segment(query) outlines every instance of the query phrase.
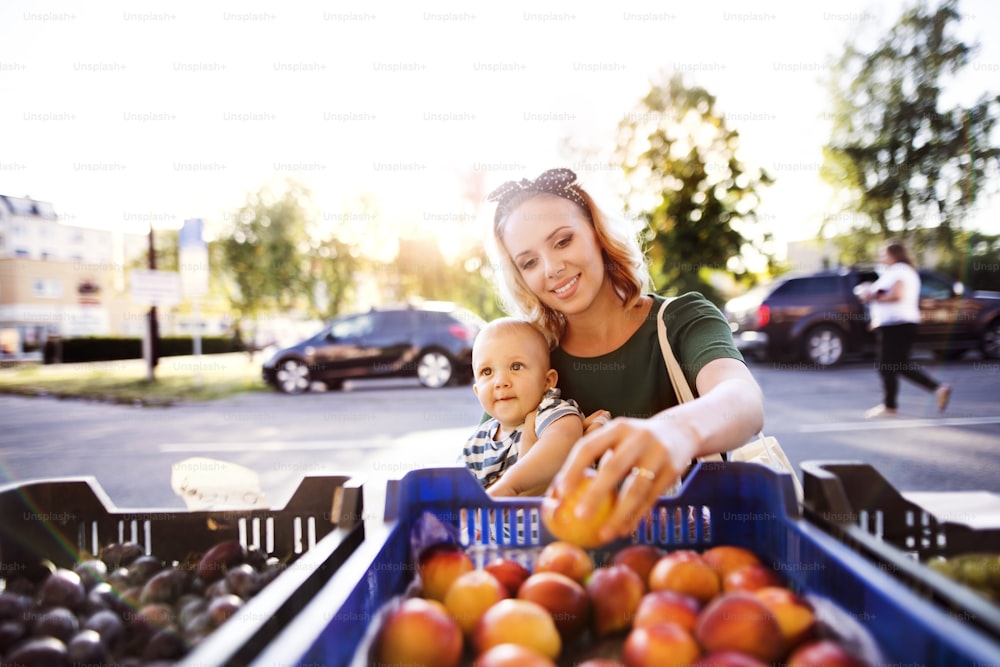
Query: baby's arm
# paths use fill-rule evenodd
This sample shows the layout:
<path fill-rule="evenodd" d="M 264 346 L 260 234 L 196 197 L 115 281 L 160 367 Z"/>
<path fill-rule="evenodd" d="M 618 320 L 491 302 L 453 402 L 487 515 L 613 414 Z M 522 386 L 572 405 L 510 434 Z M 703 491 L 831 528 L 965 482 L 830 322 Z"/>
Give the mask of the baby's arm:
<path fill-rule="evenodd" d="M 486 490 L 490 496 L 534 496 L 543 495 L 554 477 L 566 460 L 573 446 L 583 433 L 583 421 L 577 414 L 567 414 L 550 423 L 531 446 L 520 451 L 518 461 L 498 480 Z"/>

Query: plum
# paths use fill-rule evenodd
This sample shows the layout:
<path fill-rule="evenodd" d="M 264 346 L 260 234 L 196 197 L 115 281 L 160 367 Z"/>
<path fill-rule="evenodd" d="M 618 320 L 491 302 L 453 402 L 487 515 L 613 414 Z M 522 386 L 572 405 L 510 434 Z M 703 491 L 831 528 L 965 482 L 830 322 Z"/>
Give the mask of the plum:
<path fill-rule="evenodd" d="M 78 574 L 71 570 L 59 568 L 46 579 L 39 592 L 38 601 L 44 607 L 65 607 L 74 611 L 82 609 L 86 598 L 86 592 Z"/>
<path fill-rule="evenodd" d="M 74 613 L 63 607 L 56 607 L 41 613 L 35 621 L 32 628 L 32 634 L 37 637 L 53 637 L 65 643 L 69 641 L 79 630 L 79 621 Z"/>
<path fill-rule="evenodd" d="M 78 632 L 70 639 L 67 645 L 67 652 L 69 659 L 73 665 L 101 665 L 108 661 L 109 653 L 107 647 L 103 642 L 99 634 L 92 630 L 85 629 Z"/>
<path fill-rule="evenodd" d="M 66 645 L 59 640 L 51 637 L 29 639 L 8 655 L 5 660 L 6 663 L 26 667 L 67 667 L 71 664 L 68 657 Z"/>

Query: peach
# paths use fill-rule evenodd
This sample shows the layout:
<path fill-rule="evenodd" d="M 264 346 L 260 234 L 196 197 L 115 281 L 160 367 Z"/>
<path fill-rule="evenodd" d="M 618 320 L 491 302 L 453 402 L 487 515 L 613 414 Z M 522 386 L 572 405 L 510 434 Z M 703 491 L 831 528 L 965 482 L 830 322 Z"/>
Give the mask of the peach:
<path fill-rule="evenodd" d="M 722 590 L 726 592 L 739 590 L 752 591 L 767 587 L 782 587 L 784 584 L 780 576 L 772 569 L 764 565 L 746 565 L 730 571 L 722 580 Z"/>
<path fill-rule="evenodd" d="M 586 581 L 593 571 L 595 566 L 593 560 L 586 550 L 572 543 L 561 541 L 557 541 L 545 545 L 538 554 L 535 560 L 534 567 L 534 573 L 550 571 L 563 574 L 582 584 Z"/>
<path fill-rule="evenodd" d="M 408 598 L 386 616 L 379 630 L 376 640 L 376 663 L 386 665 L 407 665 L 418 664 L 436 667 L 456 667 L 461 660 L 463 645 L 462 632 L 456 621 L 450 617 L 441 603 L 421 598 Z"/>
<path fill-rule="evenodd" d="M 568 542 L 586 548 L 600 547 L 605 541 L 598 536 L 599 530 L 605 525 L 613 510 L 617 495 L 612 492 L 600 499 L 597 509 L 590 517 L 585 519 L 578 517 L 575 513 L 581 498 L 589 491 L 597 472 L 587 468 L 579 484 L 563 498 L 556 496 L 554 487 L 543 499 L 540 511 L 542 522 L 549 532 L 559 540 Z"/>
<path fill-rule="evenodd" d="M 838 643 L 830 640 L 821 640 L 803 645 L 797 649 L 788 657 L 787 667 L 864 667 L 865 663 L 854 656 Z"/>
<path fill-rule="evenodd" d="M 703 656 L 693 663 L 690 667 L 769 667 L 766 663 L 746 654 L 734 651 L 722 651 L 708 654 Z"/>
<path fill-rule="evenodd" d="M 643 596 L 637 609 L 633 623 L 633 627 L 642 627 L 659 623 L 668 622 L 676 623 L 689 632 L 694 632 L 701 606 L 694 598 L 665 590 L 650 592 Z"/>
<path fill-rule="evenodd" d="M 449 587 L 444 599 L 444 605 L 448 612 L 457 622 L 466 636 L 470 636 L 483 613 L 490 607 L 501 600 L 509 597 L 506 587 L 491 574 L 483 570 L 473 570 L 462 574 Z"/>
<path fill-rule="evenodd" d="M 623 564 L 632 568 L 648 586 L 649 574 L 656 562 L 666 554 L 663 550 L 655 546 L 647 544 L 634 544 L 622 548 L 612 555 L 611 564 Z"/>
<path fill-rule="evenodd" d="M 626 667 L 623 663 L 617 661 L 604 658 L 592 658 L 594 659 L 589 659 L 576 665 L 576 667 Z"/>
<path fill-rule="evenodd" d="M 557 667 L 552 660 L 530 648 L 518 644 L 509 643 L 497 645 L 480 654 L 473 663 L 473 667 Z"/>
<path fill-rule="evenodd" d="M 531 572 L 528 568 L 515 560 L 503 557 L 497 557 L 486 564 L 483 569 L 497 578 L 506 588 L 510 597 L 515 597 L 522 583 L 530 576 Z"/>
<path fill-rule="evenodd" d="M 766 662 L 772 662 L 785 652 L 784 639 L 778 622 L 768 608 L 751 592 L 737 591 L 722 594 L 716 598 L 701 612 L 695 631 L 695 637 L 706 652 L 729 651 L 743 652 Z"/>
<path fill-rule="evenodd" d="M 765 587 L 754 591 L 755 596 L 764 603 L 775 617 L 785 639 L 786 647 L 793 648 L 811 637 L 816 627 L 816 617 L 812 605 L 803 597 L 784 587 Z"/>
<path fill-rule="evenodd" d="M 474 632 L 474 645 L 477 653 L 483 653 L 500 644 L 513 643 L 529 648 L 553 660 L 557 659 L 563 644 L 550 612 L 537 603 L 517 598 L 509 598 L 500 601 L 488 609 L 481 617 Z"/>
<path fill-rule="evenodd" d="M 422 552 L 418 561 L 418 572 L 421 582 L 421 593 L 422 597 L 439 601 L 443 601 L 449 587 L 461 575 L 475 569 L 471 558 L 460 546 L 449 544 L 441 544 L 429 548 Z"/>
<path fill-rule="evenodd" d="M 715 570 L 722 580 L 731 571 L 745 565 L 762 565 L 763 563 L 755 553 L 747 548 L 730 545 L 720 545 L 706 550 L 701 554 L 703 559 Z"/>
<path fill-rule="evenodd" d="M 626 667 L 688 666 L 700 656 L 700 647 L 688 631 L 674 623 L 662 623 L 644 627 L 634 628 L 625 639 L 622 656 Z"/>
<path fill-rule="evenodd" d="M 591 604 L 591 629 L 594 636 L 600 638 L 630 630 L 637 609 L 646 590 L 639 576 L 630 568 L 624 565 L 609 565 L 594 570 L 585 587 Z"/>
<path fill-rule="evenodd" d="M 580 583 L 562 574 L 555 572 L 539 572 L 532 575 L 524 582 L 519 590 L 517 597 L 535 602 L 547 609 L 552 616 L 564 644 L 569 644 L 585 631 L 590 619 L 590 601 L 585 589 Z"/>
<path fill-rule="evenodd" d="M 721 583 L 717 574 L 699 555 L 684 551 L 668 553 L 655 564 L 649 575 L 649 588 L 653 591 L 667 590 L 694 598 L 704 605 L 721 591 Z"/>

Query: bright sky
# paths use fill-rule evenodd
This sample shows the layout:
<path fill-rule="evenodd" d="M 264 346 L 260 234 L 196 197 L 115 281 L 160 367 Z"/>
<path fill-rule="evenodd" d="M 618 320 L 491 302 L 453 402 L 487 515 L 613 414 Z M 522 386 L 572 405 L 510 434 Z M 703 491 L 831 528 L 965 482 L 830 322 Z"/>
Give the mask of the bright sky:
<path fill-rule="evenodd" d="M 290 1 L 286 2 L 46 2 L 7 0 L 0 7 L 0 193 L 51 201 L 68 222 L 144 233 L 149 225 L 175 229 L 188 217 L 204 217 L 210 231 L 243 202 L 245 194 L 276 177 L 294 176 L 312 187 L 328 224 L 350 224 L 389 249 L 395 230 L 416 224 L 449 241 L 470 228 L 473 211 L 459 199 L 462 172 L 483 172 L 487 188 L 555 166 L 571 166 L 600 198 L 615 175 L 613 165 L 573 162 L 559 153 L 563 137 L 594 147 L 604 145 L 658 71 L 683 70 L 689 83 L 707 87 L 742 135 L 746 161 L 766 168 L 777 178 L 759 211 L 781 240 L 811 237 L 830 203 L 816 174 L 829 129 L 822 117 L 828 100 L 822 81 L 829 59 L 851 35 L 877 37 L 898 17 L 901 1 L 662 2 L 626 0 L 592 7 L 578 2 L 431 3 Z M 963 0 L 963 38 L 980 42 L 982 48 L 952 93 L 964 103 L 1000 86 L 1000 40 L 987 32 L 1000 24 L 1000 6 L 992 0 Z M 366 194 L 378 200 L 379 217 L 368 215 L 357 203 Z M 977 226 L 999 232 L 1000 216 L 982 217 Z"/>

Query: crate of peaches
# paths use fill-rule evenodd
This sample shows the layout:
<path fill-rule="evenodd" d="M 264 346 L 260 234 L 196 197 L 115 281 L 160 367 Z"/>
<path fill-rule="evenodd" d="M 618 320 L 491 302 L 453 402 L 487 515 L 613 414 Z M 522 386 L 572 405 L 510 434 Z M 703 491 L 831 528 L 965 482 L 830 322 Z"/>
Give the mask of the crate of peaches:
<path fill-rule="evenodd" d="M 506 666 L 814 665 L 849 666 L 887 663 L 985 665 L 996 659 L 995 647 L 956 618 L 937 611 L 883 571 L 800 518 L 791 478 L 750 463 L 699 464 L 675 496 L 664 496 L 630 539 L 603 545 L 593 539 L 595 524 L 580 524 L 573 519 L 573 497 L 490 499 L 464 467 L 412 471 L 387 489 L 386 520 L 258 658 L 258 664 L 415 665 L 495 667 Z"/>

